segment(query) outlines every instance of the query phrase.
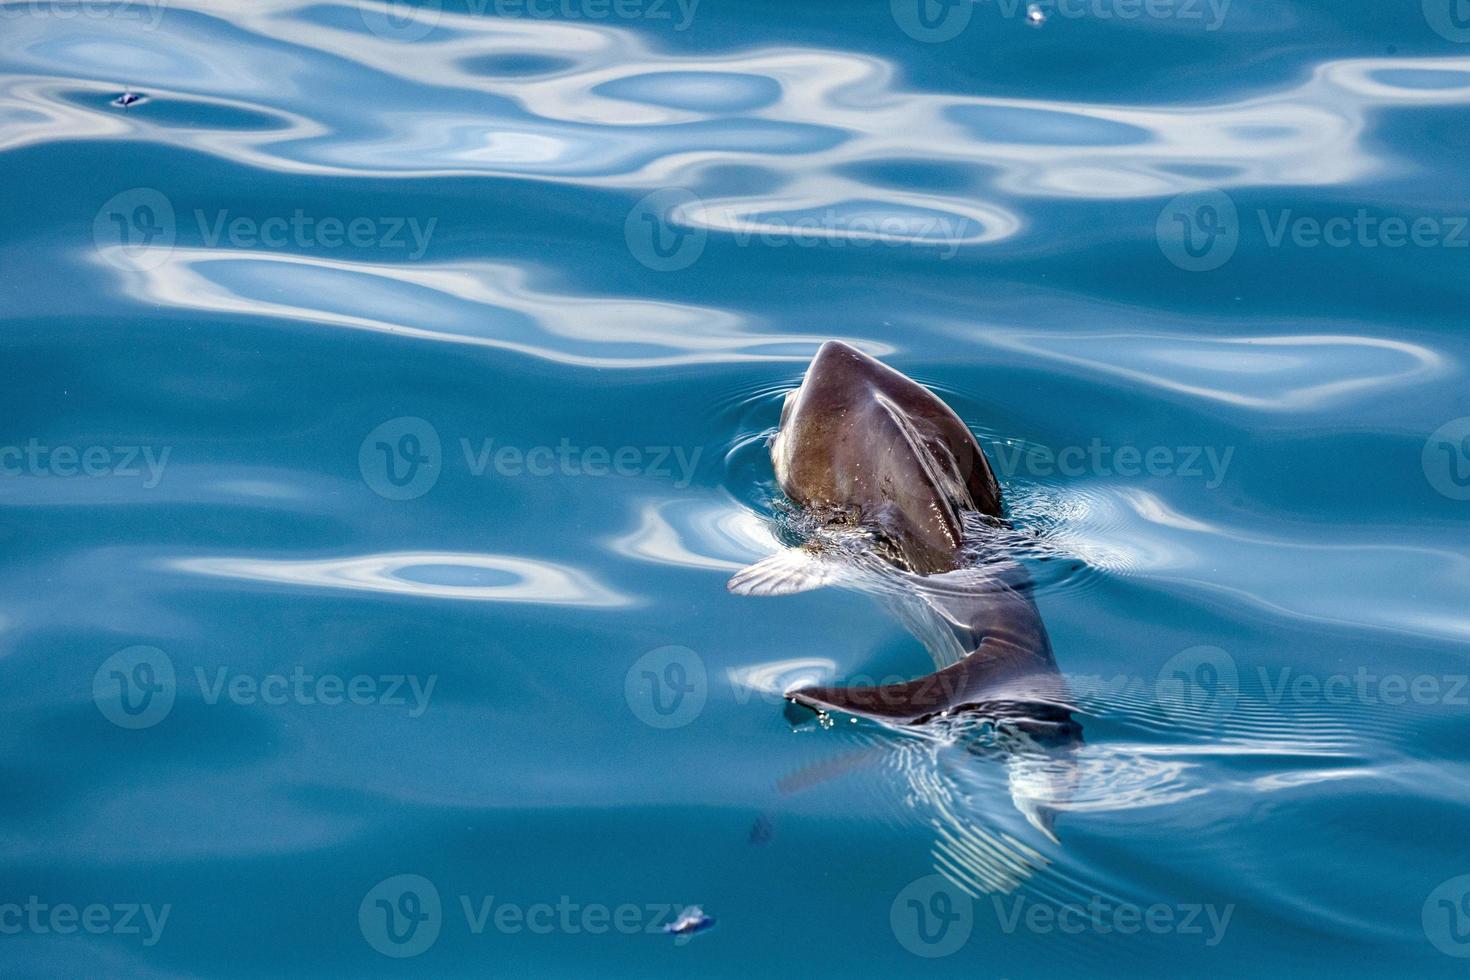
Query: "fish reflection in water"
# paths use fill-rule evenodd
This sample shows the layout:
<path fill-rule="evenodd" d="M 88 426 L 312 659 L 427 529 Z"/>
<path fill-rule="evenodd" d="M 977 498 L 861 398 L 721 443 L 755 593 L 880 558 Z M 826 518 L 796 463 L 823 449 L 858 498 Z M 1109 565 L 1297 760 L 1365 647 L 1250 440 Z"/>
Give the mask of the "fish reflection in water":
<path fill-rule="evenodd" d="M 1056 826 L 1057 813 L 1067 809 L 1083 780 L 1085 761 L 1081 726 L 1069 718 L 1060 723 L 1055 716 L 1066 709 L 1056 703 L 1040 706 L 1017 702 L 997 702 L 958 709 L 907 726 L 847 717 L 858 724 L 837 726 L 840 713 L 818 712 L 815 724 L 844 730 L 863 745 L 784 776 L 776 786 L 783 796 L 802 792 L 862 769 L 878 768 L 896 785 L 896 796 L 910 816 L 927 822 L 935 835 L 931 851 L 935 869 L 969 894 L 1010 893 L 1050 860 L 1039 848 L 1060 843 Z M 787 715 L 799 723 L 812 724 L 811 712 L 792 704 Z M 1002 794 L 1010 796 L 1012 820 L 992 804 Z M 895 792 L 893 784 L 880 791 Z"/>

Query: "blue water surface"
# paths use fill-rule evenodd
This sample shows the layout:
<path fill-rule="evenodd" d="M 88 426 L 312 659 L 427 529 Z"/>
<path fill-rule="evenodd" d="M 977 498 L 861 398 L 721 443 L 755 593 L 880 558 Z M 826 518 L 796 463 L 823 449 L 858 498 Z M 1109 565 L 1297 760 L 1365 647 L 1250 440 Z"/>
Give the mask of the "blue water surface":
<path fill-rule="evenodd" d="M 0 411 L 0 971 L 9 976 L 1244 976 L 1461 976 L 1470 950 L 1470 613 L 1470 350 L 1470 25 L 1453 0 L 1308 2 L 591 0 L 0 2 L 0 293 L 5 324 Z M 994 466 L 1086 741 L 1070 755 L 1006 751 L 988 730 L 899 732 L 784 708 L 794 683 L 915 676 L 930 669 L 922 645 L 868 596 L 840 588 L 760 600 L 726 593 L 730 574 L 790 543 L 764 442 L 812 353 L 827 338 L 843 338 L 932 387 L 975 429 Z M 693 905 L 699 929 L 663 931 Z"/>

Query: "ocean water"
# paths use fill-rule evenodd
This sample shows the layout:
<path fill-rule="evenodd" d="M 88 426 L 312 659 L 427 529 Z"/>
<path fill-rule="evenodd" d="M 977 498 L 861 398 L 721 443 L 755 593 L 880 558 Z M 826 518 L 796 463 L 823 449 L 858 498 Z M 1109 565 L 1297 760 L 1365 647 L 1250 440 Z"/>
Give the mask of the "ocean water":
<path fill-rule="evenodd" d="M 0 2 L 0 291 L 4 320 L 0 423 L 0 971 L 9 976 L 1100 976 L 1461 976 L 1470 950 L 1470 613 L 1470 415 L 1465 324 L 1470 298 L 1470 21 L 1459 3 L 925 0 L 783 3 L 754 0 L 449 0 L 426 2 Z M 929 661 L 919 643 L 867 595 L 837 588 L 766 600 L 729 595 L 725 580 L 784 541 L 766 442 L 809 357 L 826 338 L 843 338 L 932 387 L 975 429 L 995 466 L 1085 742 L 1066 756 L 1009 746 L 991 730 L 898 732 L 785 708 L 780 693 L 796 682 L 921 675 Z M 713 920 L 694 932 L 664 932 L 691 905 Z"/>

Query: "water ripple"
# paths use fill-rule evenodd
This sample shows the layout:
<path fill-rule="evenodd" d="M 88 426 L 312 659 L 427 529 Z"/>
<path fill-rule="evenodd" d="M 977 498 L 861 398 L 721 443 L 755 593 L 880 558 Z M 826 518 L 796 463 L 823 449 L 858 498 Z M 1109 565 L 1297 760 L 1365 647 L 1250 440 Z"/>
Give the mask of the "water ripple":
<path fill-rule="evenodd" d="M 1316 334 L 1257 336 L 1144 333 L 1092 333 L 1044 334 L 1027 330 L 992 329 L 983 334 L 982 341 L 1047 363 L 1056 371 L 1062 366 L 1093 377 L 1107 377 L 1130 387 L 1149 386 L 1177 395 L 1222 403 L 1259 412 L 1297 412 L 1318 409 L 1383 389 L 1421 383 L 1450 373 L 1454 362 L 1446 355 L 1413 342 L 1368 335 Z"/>
<path fill-rule="evenodd" d="M 272 559 L 231 556 L 179 558 L 162 562 L 164 567 L 187 573 L 284 585 L 377 592 L 433 598 L 596 607 L 626 607 L 636 604 L 634 599 L 603 584 L 584 571 L 550 561 L 498 554 L 441 552 L 398 552 L 325 559 Z"/>
<path fill-rule="evenodd" d="M 813 334 L 758 332 L 733 313 L 673 301 L 591 297 L 554 291 L 545 282 L 552 274 L 517 264 L 483 261 L 413 264 L 356 262 L 330 258 L 261 251 L 174 247 L 153 258 L 114 245 L 104 249 L 96 264 L 116 268 L 126 291 L 141 302 L 221 314 L 239 314 L 384 333 L 400 337 L 504 349 L 562 364 L 602 368 L 630 368 L 739 361 L 803 361 L 826 338 Z"/>
<path fill-rule="evenodd" d="M 1369 114 L 1385 107 L 1470 104 L 1470 58 L 1355 58 L 1321 62 L 1303 79 L 1273 91 L 1197 105 L 1105 104 L 906 91 L 893 63 L 872 55 L 800 46 L 769 46 L 735 54 L 690 56 L 655 51 L 636 32 L 599 25 L 516 21 L 444 12 L 431 35 L 408 47 L 373 35 L 351 2 L 325 3 L 302 11 L 289 0 L 238 6 L 198 0 L 173 10 L 153 32 L 134 32 L 101 18 L 76 19 L 58 29 L 39 18 L 12 19 L 0 44 L 0 58 L 11 73 L 0 90 L 6 149 L 59 140 L 148 140 L 205 151 L 271 171 L 361 176 L 500 175 L 631 190 L 677 185 L 704 190 L 710 168 L 746 159 L 780 175 L 778 192 L 712 197 L 685 217 L 714 230 L 757 234 L 771 216 L 830 210 L 840 218 L 820 224 L 822 236 L 849 236 L 853 208 L 915 219 L 939 214 L 962 229 L 952 244 L 982 244 L 1011 238 L 1029 223 L 1012 197 L 1115 199 L 1158 197 L 1206 187 L 1323 186 L 1359 181 L 1405 168 L 1366 137 Z M 972 167 L 977 189 L 989 181 L 1000 195 L 886 188 L 856 176 L 863 168 L 915 159 Z M 118 73 L 156 97 L 144 115 L 77 103 L 72 93 L 118 84 Z M 174 128 L 157 108 L 185 100 L 226 112 L 211 124 Z M 532 74 L 485 71 L 486 59 L 552 66 Z"/>

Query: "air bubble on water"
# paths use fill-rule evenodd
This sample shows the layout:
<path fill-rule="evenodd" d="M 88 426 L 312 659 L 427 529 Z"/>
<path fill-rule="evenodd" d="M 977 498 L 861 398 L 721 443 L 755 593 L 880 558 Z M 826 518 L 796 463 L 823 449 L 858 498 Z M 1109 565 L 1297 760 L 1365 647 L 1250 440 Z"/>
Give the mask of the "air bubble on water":
<path fill-rule="evenodd" d="M 1045 24 L 1046 16 L 1038 3 L 1029 3 L 1026 9 L 1026 22 L 1033 27 L 1039 27 Z"/>

